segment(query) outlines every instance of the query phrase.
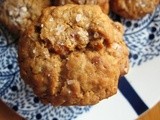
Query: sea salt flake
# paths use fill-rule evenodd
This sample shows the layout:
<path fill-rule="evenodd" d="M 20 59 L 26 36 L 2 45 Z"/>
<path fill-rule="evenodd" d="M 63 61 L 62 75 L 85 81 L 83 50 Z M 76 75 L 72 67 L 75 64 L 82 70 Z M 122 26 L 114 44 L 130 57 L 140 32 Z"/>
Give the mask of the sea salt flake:
<path fill-rule="evenodd" d="M 62 46 L 65 44 L 61 41 L 59 41 L 56 43 Z"/>
<path fill-rule="evenodd" d="M 97 32 L 94 33 L 94 38 L 98 38 L 99 37 L 99 33 Z"/>
<path fill-rule="evenodd" d="M 146 7 L 146 4 L 144 2 L 140 1 L 139 3 L 142 8 Z"/>
<path fill-rule="evenodd" d="M 16 22 L 21 23 L 22 22 L 22 18 L 21 17 L 17 17 L 19 18 L 15 19 Z"/>
<path fill-rule="evenodd" d="M 119 44 L 115 43 L 112 45 L 112 48 L 116 50 L 122 49 L 121 48 L 121 46 Z"/>
<path fill-rule="evenodd" d="M 57 32 L 56 33 L 57 35 L 61 35 L 59 34 L 62 33 L 64 30 L 64 26 L 62 25 L 57 25 L 57 27 L 55 28 Z"/>
<path fill-rule="evenodd" d="M 70 85 L 74 83 L 74 80 L 67 80 L 67 84 Z"/>
<path fill-rule="evenodd" d="M 142 8 L 146 7 L 146 4 L 142 1 L 140 1 L 136 3 L 136 7 L 137 7 L 141 6 Z"/>
<path fill-rule="evenodd" d="M 82 19 L 82 15 L 81 14 L 77 14 L 76 17 L 76 22 L 80 22 Z"/>
<path fill-rule="evenodd" d="M 50 18 L 49 21 L 52 22 L 55 20 L 52 18 Z"/>
<path fill-rule="evenodd" d="M 63 15 L 64 18 L 67 18 L 68 16 L 67 12 L 66 14 L 65 12 Z"/>
<path fill-rule="evenodd" d="M 44 27 L 44 24 L 41 24 L 41 27 Z"/>
<path fill-rule="evenodd" d="M 36 53 L 36 49 L 33 49 L 32 53 L 33 51 L 34 55 Z"/>
<path fill-rule="evenodd" d="M 22 8 L 21 6 L 21 11 L 23 12 L 27 12 L 27 7 L 23 6 Z"/>
<path fill-rule="evenodd" d="M 71 94 L 71 91 L 70 90 L 66 91 L 69 93 L 67 94 Z"/>
<path fill-rule="evenodd" d="M 18 8 L 14 8 L 14 9 L 9 10 L 9 15 L 12 16 L 18 16 L 19 14 L 19 9 Z"/>
<path fill-rule="evenodd" d="M 11 16 L 15 13 L 13 11 L 9 11 L 9 15 Z"/>
<path fill-rule="evenodd" d="M 77 33 L 82 36 L 88 36 L 89 35 L 88 32 L 81 29 L 77 32 Z"/>

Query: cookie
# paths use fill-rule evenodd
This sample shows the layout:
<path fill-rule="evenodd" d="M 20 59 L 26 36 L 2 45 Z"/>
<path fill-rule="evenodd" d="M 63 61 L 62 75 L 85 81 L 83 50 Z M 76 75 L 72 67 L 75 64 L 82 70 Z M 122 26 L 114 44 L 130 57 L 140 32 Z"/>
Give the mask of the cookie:
<path fill-rule="evenodd" d="M 64 6 L 46 8 L 43 12 L 42 15 L 38 21 L 29 27 L 25 34 L 20 38 L 19 43 L 19 47 L 18 51 L 20 70 L 21 76 L 26 83 L 30 85 L 35 93 L 39 98 L 39 99 L 45 103 L 50 103 L 53 105 L 90 105 L 98 103 L 101 100 L 109 97 L 113 95 L 117 92 L 118 81 L 119 77 L 127 73 L 128 71 L 128 57 L 129 53 L 127 48 L 123 40 L 123 28 L 121 24 L 113 21 L 107 16 L 102 11 L 100 7 L 96 5 L 74 5 L 69 4 Z"/>
<path fill-rule="evenodd" d="M 74 4 L 85 5 L 83 4 L 92 5 L 99 5 L 104 13 L 108 14 L 109 12 L 109 0 L 53 0 L 54 5 L 58 6 L 61 5 L 70 4 Z"/>
<path fill-rule="evenodd" d="M 153 12 L 156 7 L 159 3 L 159 0 L 110 0 L 110 7 L 112 11 L 121 16 L 126 18 L 133 19 L 139 19 L 143 17 L 147 14 Z"/>
<path fill-rule="evenodd" d="M 6 25 L 9 30 L 15 35 L 18 36 L 22 33 L 23 33 L 26 28 L 35 20 L 36 20 L 38 16 L 40 16 L 42 9 L 44 9 L 46 7 L 51 5 L 50 0 L 4 0 L 4 1 L 0 3 L 0 22 Z"/>

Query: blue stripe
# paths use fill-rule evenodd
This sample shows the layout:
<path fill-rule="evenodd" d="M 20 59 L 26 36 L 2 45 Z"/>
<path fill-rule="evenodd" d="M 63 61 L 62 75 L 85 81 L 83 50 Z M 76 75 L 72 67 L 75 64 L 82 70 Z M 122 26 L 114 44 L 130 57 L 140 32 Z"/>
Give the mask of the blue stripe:
<path fill-rule="evenodd" d="M 119 86 L 118 86 L 120 91 L 128 101 L 131 105 L 137 114 L 139 115 L 141 114 L 148 109 L 148 107 L 136 92 L 130 84 L 125 77 L 121 77 L 119 82 Z"/>

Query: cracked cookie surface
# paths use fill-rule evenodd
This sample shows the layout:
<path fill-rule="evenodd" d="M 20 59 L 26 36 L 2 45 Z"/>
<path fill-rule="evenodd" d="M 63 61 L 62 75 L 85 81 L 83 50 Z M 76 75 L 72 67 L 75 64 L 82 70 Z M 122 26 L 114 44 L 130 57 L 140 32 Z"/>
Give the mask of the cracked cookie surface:
<path fill-rule="evenodd" d="M 19 42 L 19 47 L 18 52 L 21 77 L 32 87 L 35 93 L 40 99 L 42 101 L 46 103 L 50 103 L 53 105 L 89 105 L 98 103 L 101 100 L 113 95 L 117 92 L 118 81 L 119 77 L 127 73 L 128 71 L 128 49 L 125 44 L 123 40 L 123 28 L 121 24 L 113 21 L 103 13 L 99 6 L 95 5 L 64 5 L 66 6 L 52 7 L 46 8 L 43 12 L 41 17 L 38 22 L 32 25 L 21 38 Z"/>

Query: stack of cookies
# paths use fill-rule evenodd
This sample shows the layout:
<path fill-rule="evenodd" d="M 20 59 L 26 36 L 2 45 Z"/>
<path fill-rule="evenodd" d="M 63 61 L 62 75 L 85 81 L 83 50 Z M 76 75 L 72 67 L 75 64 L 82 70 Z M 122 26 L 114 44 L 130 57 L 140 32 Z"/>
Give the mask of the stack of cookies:
<path fill-rule="evenodd" d="M 112 21 L 106 14 L 109 12 L 109 0 L 29 0 L 5 0 L 0 5 L 0 21 L 5 24 L 12 33 L 18 37 L 20 36 L 19 42 L 18 55 L 21 76 L 24 81 L 31 86 L 34 92 L 43 103 L 50 103 L 55 106 L 62 105 L 64 106 L 69 105 L 92 105 L 97 103 L 101 100 L 109 97 L 115 94 L 117 90 L 119 78 L 128 72 L 128 59 L 129 51 L 123 39 L 124 28 L 120 23 Z M 127 11 L 128 2 L 121 0 L 112 0 L 110 6 L 116 13 L 126 17 L 137 18 L 138 18 L 142 15 L 132 9 L 135 17 L 133 17 L 131 11 Z M 153 1 L 152 7 L 156 5 L 156 0 Z"/>
<path fill-rule="evenodd" d="M 59 6 L 69 4 L 88 5 L 99 5 L 104 13 L 107 14 L 109 13 L 109 8 L 114 12 L 119 15 L 126 18 L 133 19 L 139 19 L 146 15 L 147 14 L 153 12 L 156 6 L 159 4 L 160 0 L 11 0 L 4 0 L 0 2 L 0 22 L 6 25 L 9 30 L 10 30 L 12 34 L 19 37 L 26 29 L 29 25 L 33 23 L 33 21 L 36 21 L 41 14 L 42 10 L 47 7 L 54 6 Z"/>
<path fill-rule="evenodd" d="M 147 14 L 153 12 L 157 5 L 159 4 L 160 0 L 11 0 L 2 0 L 0 3 L 0 22 L 6 25 L 9 30 L 10 30 L 12 34 L 19 37 L 32 23 L 38 19 L 41 14 L 42 10 L 48 7 L 53 6 L 60 6 L 68 4 L 87 5 L 99 5 L 102 10 L 105 14 L 108 14 L 110 10 L 121 16 L 129 19 L 139 19 L 146 15 Z"/>

